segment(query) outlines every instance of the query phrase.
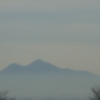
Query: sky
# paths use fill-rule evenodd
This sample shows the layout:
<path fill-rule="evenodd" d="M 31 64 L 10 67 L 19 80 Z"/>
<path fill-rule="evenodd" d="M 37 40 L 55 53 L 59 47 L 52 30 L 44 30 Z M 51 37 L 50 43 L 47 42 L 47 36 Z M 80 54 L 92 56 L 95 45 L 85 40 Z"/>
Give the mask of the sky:
<path fill-rule="evenodd" d="M 84 70 L 92 72 L 100 75 L 100 0 L 46 0 L 0 0 L 0 70 L 6 68 L 9 64 L 13 63 L 17 63 L 23 65 L 27 65 L 34 61 L 38 59 L 48 62 L 57 66 L 61 68 L 68 68 L 76 70 Z"/>

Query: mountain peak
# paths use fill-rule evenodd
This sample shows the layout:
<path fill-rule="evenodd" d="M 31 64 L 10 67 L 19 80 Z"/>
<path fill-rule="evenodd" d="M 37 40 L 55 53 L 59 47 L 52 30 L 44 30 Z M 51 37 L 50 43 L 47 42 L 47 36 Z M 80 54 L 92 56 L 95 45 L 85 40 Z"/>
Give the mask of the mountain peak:
<path fill-rule="evenodd" d="M 34 61 L 34 63 L 43 62 L 45 62 L 40 59 L 38 59 Z"/>
<path fill-rule="evenodd" d="M 44 71 L 42 72 L 46 71 L 50 71 L 59 70 L 60 68 L 47 62 L 43 61 L 40 59 L 37 60 L 33 62 L 27 66 L 26 65 L 27 70 L 29 70 L 33 71 L 31 70 L 36 71 Z"/>
<path fill-rule="evenodd" d="M 13 63 L 8 66 L 8 67 L 12 68 L 13 67 L 18 67 L 20 65 L 16 63 Z"/>
<path fill-rule="evenodd" d="M 30 64 L 28 65 L 34 65 L 46 63 L 47 62 L 45 62 L 40 59 L 38 59 L 34 61 Z"/>
<path fill-rule="evenodd" d="M 22 70 L 23 70 L 23 66 L 20 65 L 16 63 L 13 63 L 11 64 L 6 68 L 2 70 L 2 72 L 11 73 L 16 73 Z"/>
<path fill-rule="evenodd" d="M 67 74 L 71 73 L 70 74 L 74 73 L 72 74 L 83 75 L 88 75 L 89 76 L 90 75 L 91 77 L 92 74 L 88 72 L 84 71 L 86 72 L 82 71 L 77 71 L 69 69 L 68 68 L 62 69 L 58 67 L 47 62 L 40 60 L 42 59 L 38 59 L 36 60 L 30 64 L 26 66 L 23 66 L 16 63 L 11 64 L 6 68 L 3 70 L 2 69 L 2 74 L 3 72 L 8 73 L 37 73 L 42 72 L 42 73 L 46 72 L 50 72 L 59 73 L 57 72 L 62 73 L 69 73 Z"/>

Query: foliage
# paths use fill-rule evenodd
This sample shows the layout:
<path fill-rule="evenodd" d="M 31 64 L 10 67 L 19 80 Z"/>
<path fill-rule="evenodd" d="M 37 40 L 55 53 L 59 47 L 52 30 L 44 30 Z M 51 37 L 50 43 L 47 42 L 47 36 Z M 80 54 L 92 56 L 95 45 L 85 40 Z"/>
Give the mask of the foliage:
<path fill-rule="evenodd" d="M 15 100 L 15 98 L 8 98 L 7 95 L 8 91 L 4 91 L 6 92 L 0 92 L 0 100 Z"/>
<path fill-rule="evenodd" d="M 94 100 L 100 100 L 100 86 L 95 86 L 97 87 L 94 87 L 91 89 L 93 94 L 93 97 L 89 99 Z"/>

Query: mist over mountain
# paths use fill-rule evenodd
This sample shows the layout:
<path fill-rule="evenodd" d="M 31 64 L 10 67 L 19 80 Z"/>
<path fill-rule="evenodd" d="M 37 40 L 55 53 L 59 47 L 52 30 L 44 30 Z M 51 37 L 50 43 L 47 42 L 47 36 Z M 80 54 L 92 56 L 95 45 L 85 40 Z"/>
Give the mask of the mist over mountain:
<path fill-rule="evenodd" d="M 95 85 L 100 83 L 100 76 L 98 76 L 94 74 L 87 71 L 78 71 L 67 68 L 65 68 L 63 69 L 49 63 L 43 61 L 39 59 L 40 60 L 37 60 L 28 65 L 24 66 L 14 63 L 10 65 L 4 69 L 0 72 L 0 84 L 1 90 L 9 90 L 11 96 L 24 97 L 38 97 L 55 98 L 61 98 L 76 97 L 80 97 L 80 98 L 84 97 L 88 97 L 90 93 L 91 90 L 90 89 Z"/>

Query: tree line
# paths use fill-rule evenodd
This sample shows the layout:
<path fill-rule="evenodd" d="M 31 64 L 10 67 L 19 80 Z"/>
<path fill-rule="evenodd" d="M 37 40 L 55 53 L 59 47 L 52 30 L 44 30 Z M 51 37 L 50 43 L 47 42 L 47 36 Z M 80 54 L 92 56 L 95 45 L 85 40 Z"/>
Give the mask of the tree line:
<path fill-rule="evenodd" d="M 100 86 L 95 86 L 97 87 L 94 87 L 91 89 L 92 93 L 92 97 L 90 97 L 90 100 L 100 100 Z M 15 98 L 9 98 L 7 95 L 8 91 L 4 91 L 6 92 L 0 92 L 0 100 L 15 100 Z"/>

